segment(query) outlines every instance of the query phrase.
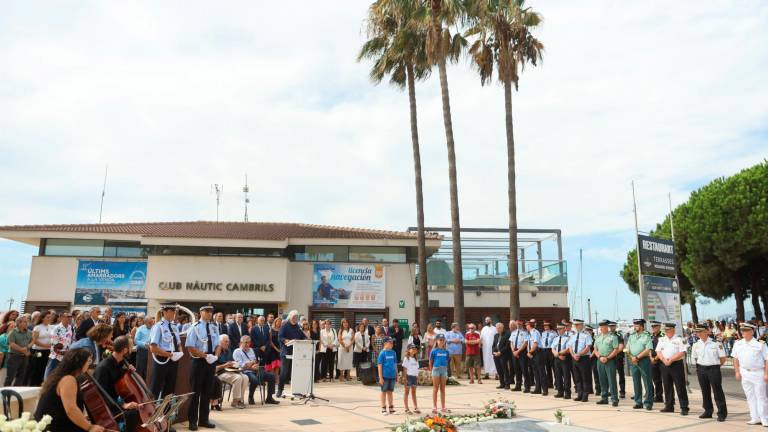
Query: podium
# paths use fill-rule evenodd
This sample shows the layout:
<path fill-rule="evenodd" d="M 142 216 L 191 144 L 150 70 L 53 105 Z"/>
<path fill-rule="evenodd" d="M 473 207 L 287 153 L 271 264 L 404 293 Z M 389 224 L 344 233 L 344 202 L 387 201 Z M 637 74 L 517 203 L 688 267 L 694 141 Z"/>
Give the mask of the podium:
<path fill-rule="evenodd" d="M 302 396 L 307 397 L 313 394 L 314 374 L 315 352 L 316 341 L 312 340 L 294 340 L 291 344 L 293 348 L 292 360 L 291 383 L 291 394 L 294 396 Z"/>

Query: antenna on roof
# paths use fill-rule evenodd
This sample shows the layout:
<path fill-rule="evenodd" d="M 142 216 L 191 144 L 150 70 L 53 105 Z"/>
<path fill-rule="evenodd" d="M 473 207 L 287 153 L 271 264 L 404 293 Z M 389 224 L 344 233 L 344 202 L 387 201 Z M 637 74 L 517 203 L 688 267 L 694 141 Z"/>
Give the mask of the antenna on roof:
<path fill-rule="evenodd" d="M 248 222 L 248 205 L 250 202 L 248 195 L 249 191 L 247 176 L 247 172 L 245 175 L 245 184 L 242 190 L 243 190 L 244 196 L 244 222 Z"/>
<path fill-rule="evenodd" d="M 219 222 L 219 212 L 221 197 L 224 191 L 224 189 L 223 185 L 217 184 L 213 184 L 211 187 L 211 192 L 216 194 L 216 221 Z"/>
<path fill-rule="evenodd" d="M 108 169 L 108 165 L 106 165 L 102 192 L 101 197 L 100 205 L 99 220 L 99 224 L 103 223 L 102 222 L 103 206 L 105 194 L 107 178 Z"/>

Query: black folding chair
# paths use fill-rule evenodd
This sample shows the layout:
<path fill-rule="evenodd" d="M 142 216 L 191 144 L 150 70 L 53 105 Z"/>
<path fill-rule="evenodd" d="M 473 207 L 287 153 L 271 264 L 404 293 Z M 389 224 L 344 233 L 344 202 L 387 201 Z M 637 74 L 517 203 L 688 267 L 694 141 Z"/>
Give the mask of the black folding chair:
<path fill-rule="evenodd" d="M 2 398 L 3 411 L 6 418 L 10 420 L 13 419 L 12 411 L 11 406 L 11 398 L 15 397 L 17 402 L 18 408 L 19 418 L 24 411 L 23 399 L 21 395 L 17 392 L 13 390 L 9 389 L 4 389 L 0 391 Z"/>

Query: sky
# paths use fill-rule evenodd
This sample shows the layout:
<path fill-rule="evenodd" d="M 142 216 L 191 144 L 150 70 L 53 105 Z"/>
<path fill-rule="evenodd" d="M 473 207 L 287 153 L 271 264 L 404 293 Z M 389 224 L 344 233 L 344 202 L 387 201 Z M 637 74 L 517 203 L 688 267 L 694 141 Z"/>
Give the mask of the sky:
<path fill-rule="evenodd" d="M 109 167 L 103 215 L 104 222 L 214 220 L 217 214 L 211 184 L 224 184 L 221 219 L 242 221 L 243 203 L 241 190 L 246 172 L 251 190 L 250 220 L 312 223 L 402 230 L 416 224 L 407 94 L 385 83 L 375 86 L 368 78 L 369 64 L 355 62 L 364 38 L 367 1 L 327 1 L 210 3 L 199 1 L 137 2 L 93 1 L 12 2 L 0 14 L 0 216 L 0 224 L 97 223 L 105 166 Z M 768 154 L 768 43 L 768 2 L 748 0 L 734 4 L 694 1 L 628 3 L 611 1 L 528 1 L 545 18 L 536 36 L 546 45 L 542 65 L 526 68 L 513 98 L 520 228 L 562 228 L 572 293 L 578 290 L 578 249 L 583 249 L 583 287 L 579 292 L 602 317 L 631 318 L 639 314 L 639 298 L 629 292 L 619 275 L 627 251 L 634 246 L 631 181 L 636 181 L 639 229 L 647 232 L 668 213 L 668 193 L 674 205 L 685 201 L 692 190 L 764 160 Z M 457 155 L 461 225 L 468 227 L 505 227 L 507 222 L 506 150 L 502 88 L 495 83 L 484 88 L 466 58 L 447 69 Z M 427 226 L 450 226 L 447 163 L 438 79 L 436 75 L 417 85 L 417 92 Z M 0 239 L 0 302 L 24 297 L 34 248 Z M 733 302 L 700 304 L 700 315 L 712 316 L 733 311 Z"/>

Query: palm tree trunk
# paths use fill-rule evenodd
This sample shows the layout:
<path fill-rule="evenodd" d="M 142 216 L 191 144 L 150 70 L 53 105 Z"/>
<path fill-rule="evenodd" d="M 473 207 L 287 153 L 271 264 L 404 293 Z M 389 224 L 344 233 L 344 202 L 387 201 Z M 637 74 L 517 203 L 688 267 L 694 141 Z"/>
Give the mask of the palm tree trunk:
<path fill-rule="evenodd" d="M 509 223 L 509 258 L 508 268 L 510 288 L 510 319 L 520 318 L 520 290 L 518 266 L 517 216 L 516 207 L 516 185 L 515 154 L 513 128 L 511 79 L 507 78 L 504 81 L 505 109 L 506 139 L 507 143 L 508 173 L 508 201 Z"/>
<path fill-rule="evenodd" d="M 419 315 L 418 320 L 420 329 L 426 329 L 428 322 L 428 309 L 429 305 L 428 296 L 428 280 L 426 258 L 425 231 L 424 222 L 424 208 L 422 184 L 422 177 L 416 103 L 414 70 L 413 65 L 408 64 L 406 69 L 410 112 L 410 123 L 415 178 L 417 225 L 417 240 L 419 275 L 418 285 L 419 295 Z"/>

